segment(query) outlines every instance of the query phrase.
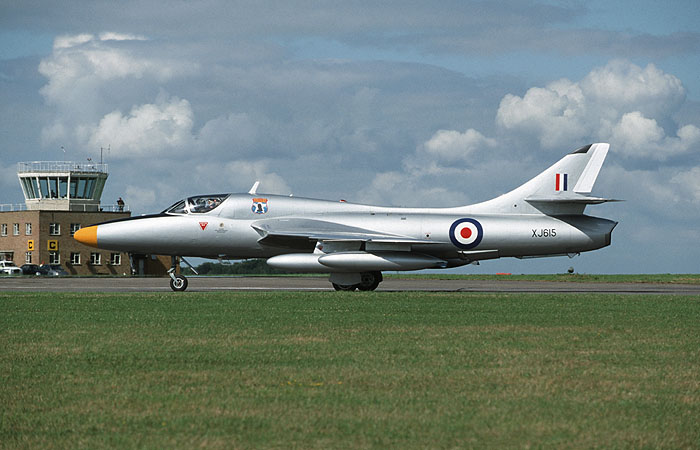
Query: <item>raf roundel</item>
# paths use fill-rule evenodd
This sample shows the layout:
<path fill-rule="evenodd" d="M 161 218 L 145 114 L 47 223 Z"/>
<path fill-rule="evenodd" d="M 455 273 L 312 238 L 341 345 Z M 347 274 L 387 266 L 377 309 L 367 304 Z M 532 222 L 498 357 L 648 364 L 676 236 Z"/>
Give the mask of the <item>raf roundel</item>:
<path fill-rule="evenodd" d="M 481 224 L 475 219 L 464 218 L 455 221 L 450 228 L 449 235 L 450 239 L 455 246 L 461 249 L 466 250 L 471 249 L 479 245 L 483 237 L 483 229 Z"/>

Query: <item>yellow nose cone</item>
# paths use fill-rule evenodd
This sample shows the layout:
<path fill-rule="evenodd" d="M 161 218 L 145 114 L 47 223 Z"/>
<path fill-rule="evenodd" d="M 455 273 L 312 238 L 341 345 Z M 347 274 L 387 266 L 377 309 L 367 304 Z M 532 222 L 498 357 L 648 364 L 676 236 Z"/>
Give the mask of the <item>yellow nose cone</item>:
<path fill-rule="evenodd" d="M 88 245 L 93 247 L 97 247 L 97 230 L 98 226 L 90 226 L 88 227 L 82 228 L 76 231 L 74 235 L 74 239 L 83 244 Z"/>

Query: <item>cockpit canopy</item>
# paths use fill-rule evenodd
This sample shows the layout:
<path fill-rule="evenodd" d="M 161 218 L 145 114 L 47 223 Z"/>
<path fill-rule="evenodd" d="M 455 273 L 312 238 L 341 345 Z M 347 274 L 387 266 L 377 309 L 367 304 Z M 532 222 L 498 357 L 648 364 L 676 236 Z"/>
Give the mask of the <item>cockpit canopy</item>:
<path fill-rule="evenodd" d="M 230 194 L 215 194 L 213 195 L 208 195 L 194 196 L 179 201 L 162 212 L 166 214 L 201 214 L 209 212 L 218 207 Z"/>

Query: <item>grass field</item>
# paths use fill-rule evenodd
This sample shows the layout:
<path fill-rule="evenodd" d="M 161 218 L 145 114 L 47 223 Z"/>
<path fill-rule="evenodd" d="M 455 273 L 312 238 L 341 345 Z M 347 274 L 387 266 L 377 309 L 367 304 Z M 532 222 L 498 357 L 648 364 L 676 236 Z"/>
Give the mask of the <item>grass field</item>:
<path fill-rule="evenodd" d="M 384 277 L 407 279 L 415 278 L 432 279 L 494 280 L 532 281 L 577 282 L 616 283 L 652 283 L 675 284 L 700 284 L 700 274 L 577 274 L 503 274 L 499 275 L 493 274 L 447 274 L 443 273 L 425 274 L 395 273 L 385 273 Z"/>
<path fill-rule="evenodd" d="M 250 293 L 118 294 L 0 293 L 0 448 L 86 448 L 109 447 L 184 448 L 204 446 L 213 448 L 286 447 L 300 448 L 375 447 L 414 448 L 480 447 L 700 447 L 700 298 L 667 296 L 557 295 L 430 293 Z"/>
<path fill-rule="evenodd" d="M 463 274 L 441 273 L 389 272 L 382 273 L 385 278 L 406 279 L 454 279 L 458 280 L 531 281 L 576 282 L 617 283 L 651 283 L 674 284 L 700 284 L 700 274 Z M 214 276 L 218 277 L 225 276 L 268 277 L 318 277 L 320 274 L 255 274 L 233 275 L 207 274 L 201 276 Z"/>

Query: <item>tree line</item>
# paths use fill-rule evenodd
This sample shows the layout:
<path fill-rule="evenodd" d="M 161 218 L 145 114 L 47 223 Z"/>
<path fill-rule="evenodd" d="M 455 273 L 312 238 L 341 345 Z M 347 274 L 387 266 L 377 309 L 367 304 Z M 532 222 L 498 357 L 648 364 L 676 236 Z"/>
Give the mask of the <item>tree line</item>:
<path fill-rule="evenodd" d="M 248 274 L 284 274 L 289 272 L 282 271 L 274 268 L 267 265 L 264 259 L 251 259 L 228 264 L 213 262 L 205 262 L 195 267 L 196 271 L 201 275 L 225 275 Z M 189 267 L 182 267 L 181 271 L 183 275 L 192 275 L 194 274 Z"/>

